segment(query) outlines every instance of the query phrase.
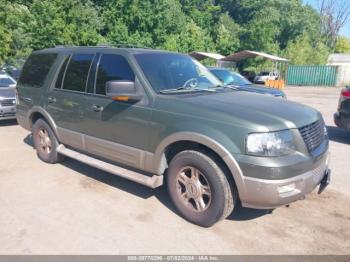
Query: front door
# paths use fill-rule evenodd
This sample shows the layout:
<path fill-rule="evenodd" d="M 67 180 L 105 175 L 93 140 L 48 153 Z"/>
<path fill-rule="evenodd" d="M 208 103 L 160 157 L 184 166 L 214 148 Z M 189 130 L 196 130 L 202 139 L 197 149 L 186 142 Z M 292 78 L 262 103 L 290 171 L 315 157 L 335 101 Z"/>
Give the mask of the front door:
<path fill-rule="evenodd" d="M 151 109 L 148 104 L 146 94 L 141 101 L 133 104 L 126 102 L 114 101 L 110 98 L 106 96 L 106 82 L 114 80 L 125 80 L 134 81 L 138 87 L 140 92 L 144 92 L 142 86 L 138 84 L 135 75 L 126 58 L 121 55 L 115 54 L 101 54 L 98 64 L 95 84 L 94 93 L 88 96 L 86 103 L 86 116 L 88 121 L 86 131 L 86 146 L 89 153 L 95 154 L 117 162 L 138 168 L 142 168 L 143 154 L 147 148 L 150 131 L 149 122 L 151 118 Z"/>

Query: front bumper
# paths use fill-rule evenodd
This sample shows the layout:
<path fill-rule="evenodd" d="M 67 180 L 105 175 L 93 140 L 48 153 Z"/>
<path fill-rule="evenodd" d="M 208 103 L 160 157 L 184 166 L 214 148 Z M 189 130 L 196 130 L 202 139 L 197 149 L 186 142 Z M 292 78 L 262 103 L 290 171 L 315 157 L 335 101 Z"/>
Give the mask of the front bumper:
<path fill-rule="evenodd" d="M 15 119 L 16 119 L 16 106 L 7 106 L 9 107 L 5 106 L 7 107 L 0 107 L 0 120 Z"/>
<path fill-rule="evenodd" d="M 322 184 L 320 188 L 320 193 L 328 185 L 330 178 L 330 171 L 328 167 L 329 155 L 313 169 L 300 175 L 286 179 L 276 180 L 272 180 L 249 177 L 244 177 L 244 181 L 245 193 L 242 199 L 241 197 L 242 206 L 252 208 L 265 209 L 269 209 L 288 204 L 301 199 L 304 199 L 306 195 L 315 189 L 318 185 Z"/>

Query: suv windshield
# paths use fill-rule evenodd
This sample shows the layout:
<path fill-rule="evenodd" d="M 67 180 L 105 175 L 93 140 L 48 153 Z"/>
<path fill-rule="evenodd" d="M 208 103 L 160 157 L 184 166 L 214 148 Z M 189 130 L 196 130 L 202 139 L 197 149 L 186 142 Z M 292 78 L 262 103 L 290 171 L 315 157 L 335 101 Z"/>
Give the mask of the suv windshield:
<path fill-rule="evenodd" d="M 239 86 L 250 85 L 253 84 L 245 78 L 239 74 L 225 69 L 210 69 L 211 72 L 215 75 L 221 80 L 222 80 L 224 84 L 229 85 L 235 85 Z"/>
<path fill-rule="evenodd" d="M 162 93 L 181 90 L 208 90 L 214 87 L 220 86 L 223 84 L 202 65 L 197 61 L 186 55 L 171 53 L 145 53 L 135 55 L 137 61 L 154 90 L 159 93 Z"/>

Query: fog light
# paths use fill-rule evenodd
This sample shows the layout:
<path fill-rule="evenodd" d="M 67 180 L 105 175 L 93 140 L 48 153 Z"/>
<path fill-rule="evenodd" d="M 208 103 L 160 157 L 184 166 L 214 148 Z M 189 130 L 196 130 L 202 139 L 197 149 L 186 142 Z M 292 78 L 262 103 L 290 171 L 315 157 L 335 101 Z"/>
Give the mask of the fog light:
<path fill-rule="evenodd" d="M 291 192 L 295 190 L 295 185 L 294 183 L 292 184 L 287 185 L 279 187 L 278 188 L 278 192 L 281 194 L 283 194 Z"/>

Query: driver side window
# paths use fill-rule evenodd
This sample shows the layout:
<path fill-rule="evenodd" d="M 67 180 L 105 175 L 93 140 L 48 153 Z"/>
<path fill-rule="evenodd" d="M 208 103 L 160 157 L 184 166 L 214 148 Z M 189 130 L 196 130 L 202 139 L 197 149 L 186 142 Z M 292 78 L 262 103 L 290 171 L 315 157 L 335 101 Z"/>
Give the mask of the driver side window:
<path fill-rule="evenodd" d="M 121 55 L 109 54 L 103 54 L 100 61 L 98 68 L 96 83 L 96 94 L 106 95 L 106 89 L 105 91 L 106 82 L 114 80 L 122 80 L 135 81 L 135 76 L 129 64 L 125 58 Z"/>

